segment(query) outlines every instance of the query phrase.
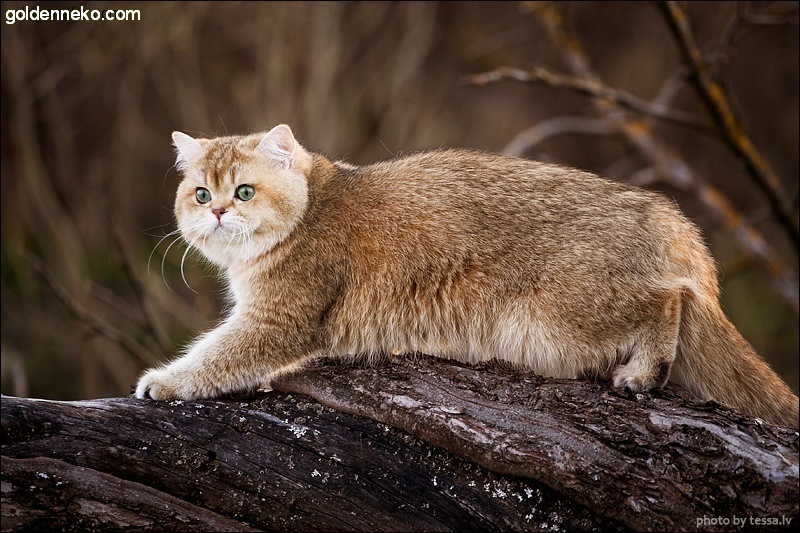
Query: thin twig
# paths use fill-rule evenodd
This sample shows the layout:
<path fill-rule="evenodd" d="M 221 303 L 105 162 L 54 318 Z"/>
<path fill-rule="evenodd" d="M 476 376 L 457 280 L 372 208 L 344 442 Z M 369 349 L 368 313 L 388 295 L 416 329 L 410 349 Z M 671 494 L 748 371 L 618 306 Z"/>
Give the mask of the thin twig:
<path fill-rule="evenodd" d="M 798 13 L 799 11 L 797 2 L 779 3 L 772 3 L 773 5 L 766 4 L 774 11 L 771 13 L 751 13 L 748 8 L 749 2 L 740 2 L 743 6 L 742 13 L 742 18 L 744 23 L 749 25 L 762 26 L 798 25 Z"/>
<path fill-rule="evenodd" d="M 576 133 L 598 135 L 609 135 L 616 131 L 615 125 L 605 117 L 601 118 L 576 116 L 563 116 L 541 121 L 530 128 L 519 133 L 502 149 L 503 153 L 520 156 L 529 151 L 532 147 L 553 136 L 569 133 Z"/>
<path fill-rule="evenodd" d="M 623 107 L 641 114 L 694 129 L 709 131 L 709 126 L 707 122 L 693 114 L 670 108 L 666 106 L 650 103 L 622 90 L 615 89 L 594 80 L 555 73 L 543 67 L 537 67 L 528 71 L 512 67 L 503 66 L 490 71 L 465 77 L 463 83 L 481 86 L 486 84 L 503 80 L 508 80 L 526 83 L 542 83 L 552 87 L 561 88 L 568 88 L 579 93 L 609 100 Z"/>
<path fill-rule="evenodd" d="M 722 65 L 728 63 L 735 53 L 734 44 L 741 42 L 745 34 L 752 34 L 757 30 L 766 26 L 797 25 L 797 5 L 794 3 L 794 9 L 786 10 L 778 10 L 774 13 L 750 13 L 748 7 L 751 2 L 737 1 L 735 5 L 735 11 L 721 33 L 719 40 L 714 51 L 705 55 L 706 62 L 709 66 L 709 73 L 715 79 Z"/>
<path fill-rule="evenodd" d="M 666 106 L 673 101 L 681 89 L 686 83 L 687 72 L 683 69 L 680 69 L 668 76 L 662 84 L 651 101 L 652 105 Z"/>
<path fill-rule="evenodd" d="M 775 214 L 776 218 L 795 246 L 796 250 L 800 250 L 800 235 L 791 210 L 790 197 L 783 185 L 766 160 L 754 145 L 746 132 L 742 121 L 735 115 L 722 86 L 710 76 L 709 67 L 695 42 L 685 13 L 676 2 L 669 1 L 660 4 L 669 26 L 679 46 L 684 59 L 691 69 L 692 74 L 690 78 L 696 90 L 708 109 L 723 138 L 734 153 L 744 161 L 748 174 L 758 187 L 765 195 Z"/>
<path fill-rule="evenodd" d="M 733 53 L 733 48 L 736 38 L 743 26 L 742 25 L 744 18 L 743 14 L 745 9 L 741 2 L 736 2 L 734 13 L 723 29 L 715 50 L 706 60 L 715 73 L 711 75 L 716 75 L 716 71 L 721 65 L 729 60 Z"/>
<path fill-rule="evenodd" d="M 127 333 L 113 326 L 91 312 L 73 298 L 65 288 L 60 284 L 52 273 L 42 261 L 31 254 L 26 252 L 24 256 L 26 260 L 48 285 L 56 296 L 75 319 L 87 325 L 91 330 L 123 348 L 146 365 L 151 366 L 160 362 L 143 346 Z"/>

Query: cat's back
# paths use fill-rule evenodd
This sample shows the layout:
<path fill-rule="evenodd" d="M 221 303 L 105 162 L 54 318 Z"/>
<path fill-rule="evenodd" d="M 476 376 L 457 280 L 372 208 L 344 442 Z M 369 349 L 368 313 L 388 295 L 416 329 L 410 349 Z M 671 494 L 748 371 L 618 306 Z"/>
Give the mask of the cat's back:
<path fill-rule="evenodd" d="M 351 170 L 329 185 L 338 192 L 338 207 L 328 211 L 334 216 L 333 232 L 341 236 L 340 247 L 348 249 L 358 265 L 383 270 L 399 257 L 411 258 L 423 268 L 434 268 L 454 262 L 477 263 L 500 272 L 516 271 L 519 276 L 548 272 L 557 277 L 577 276 L 593 280 L 606 275 L 621 276 L 629 283 L 646 286 L 659 279 L 685 277 L 714 279 L 717 271 L 697 227 L 683 215 L 674 203 L 658 193 L 607 179 L 577 169 L 510 156 L 460 149 L 419 152 Z"/>
<path fill-rule="evenodd" d="M 329 183 L 332 211 L 348 220 L 351 227 L 364 224 L 373 231 L 415 232 L 417 237 L 436 232 L 449 241 L 467 237 L 507 240 L 513 236 L 529 242 L 534 235 L 538 241 L 569 238 L 580 240 L 631 233 L 634 238 L 653 216 L 654 212 L 684 220 L 674 205 L 656 193 L 605 179 L 577 169 L 510 156 L 460 149 L 419 152 L 346 171 Z"/>

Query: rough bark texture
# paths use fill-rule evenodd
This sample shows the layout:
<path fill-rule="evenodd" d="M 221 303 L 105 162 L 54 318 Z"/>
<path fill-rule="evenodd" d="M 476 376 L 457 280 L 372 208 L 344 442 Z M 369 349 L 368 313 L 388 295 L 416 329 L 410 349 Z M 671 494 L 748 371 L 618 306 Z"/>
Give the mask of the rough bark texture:
<path fill-rule="evenodd" d="M 734 517 L 777 529 L 798 516 L 798 432 L 750 420 L 712 403 L 697 402 L 674 386 L 650 395 L 615 391 L 605 383 L 545 379 L 496 364 L 466 366 L 423 356 L 368 366 L 323 361 L 274 383 L 275 391 L 222 401 L 158 402 L 128 398 L 63 402 L 2 397 L 2 530 L 59 529 L 294 530 L 444 531 L 453 530 L 732 530 Z"/>

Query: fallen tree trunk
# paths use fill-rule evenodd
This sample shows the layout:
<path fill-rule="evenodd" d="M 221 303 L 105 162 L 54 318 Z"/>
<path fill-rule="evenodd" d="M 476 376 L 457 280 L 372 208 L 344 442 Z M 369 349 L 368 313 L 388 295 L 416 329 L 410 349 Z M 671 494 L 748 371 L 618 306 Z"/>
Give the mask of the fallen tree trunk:
<path fill-rule="evenodd" d="M 779 529 L 798 516 L 798 432 L 750 420 L 712 403 L 696 401 L 674 386 L 650 395 L 615 391 L 608 384 L 545 379 L 496 364 L 468 366 L 425 357 L 414 357 L 372 366 L 323 362 L 276 381 L 274 391 L 226 401 L 158 402 L 127 398 L 72 402 L 59 402 L 2 397 L 2 530 L 11 532 L 24 529 L 335 530 L 403 531 L 494 530 L 729 530 L 741 523 Z"/>

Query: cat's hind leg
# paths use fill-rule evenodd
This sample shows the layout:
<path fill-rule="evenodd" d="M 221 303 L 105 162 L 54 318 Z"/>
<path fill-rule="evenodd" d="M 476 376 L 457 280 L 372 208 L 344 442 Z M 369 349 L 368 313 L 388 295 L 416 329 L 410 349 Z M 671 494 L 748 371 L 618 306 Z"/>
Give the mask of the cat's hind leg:
<path fill-rule="evenodd" d="M 682 295 L 680 290 L 670 290 L 655 296 L 644 305 L 642 311 L 649 316 L 641 323 L 638 335 L 632 347 L 628 360 L 614 371 L 613 376 L 614 387 L 627 388 L 636 392 L 663 387 L 668 380 L 677 353 L 681 316 Z"/>

